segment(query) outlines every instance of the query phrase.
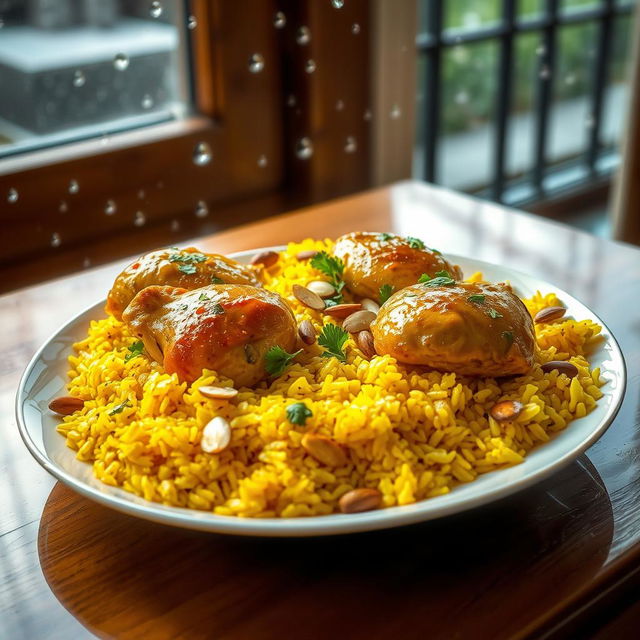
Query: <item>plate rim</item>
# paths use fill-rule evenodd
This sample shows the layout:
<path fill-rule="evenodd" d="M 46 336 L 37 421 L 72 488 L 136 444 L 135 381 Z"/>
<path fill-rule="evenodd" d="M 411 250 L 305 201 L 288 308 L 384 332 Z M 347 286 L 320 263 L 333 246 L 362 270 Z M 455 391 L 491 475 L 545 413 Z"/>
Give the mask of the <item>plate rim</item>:
<path fill-rule="evenodd" d="M 477 508 L 506 497 L 533 485 L 556 472 L 577 458 L 603 435 L 617 416 L 625 395 L 627 383 L 627 369 L 624 355 L 616 338 L 609 328 L 596 313 L 574 296 L 548 281 L 506 266 L 445 252 L 445 257 L 454 260 L 471 260 L 476 264 L 492 268 L 507 269 L 510 273 L 529 279 L 533 278 L 541 285 L 568 297 L 588 309 L 607 332 L 613 358 L 619 358 L 619 384 L 614 391 L 611 404 L 601 422 L 579 445 L 566 452 L 559 458 L 508 484 L 502 484 L 480 495 L 455 500 L 453 491 L 445 496 L 449 500 L 444 504 L 437 504 L 438 497 L 421 500 L 411 504 L 353 514 L 333 514 L 292 518 L 246 518 L 222 515 L 143 500 L 140 504 L 127 497 L 140 498 L 117 487 L 108 487 L 126 493 L 125 497 L 110 494 L 79 479 L 56 463 L 31 438 L 22 409 L 26 401 L 25 388 L 27 380 L 42 353 L 57 336 L 63 333 L 83 316 L 94 312 L 106 303 L 103 299 L 87 306 L 50 334 L 30 359 L 21 376 L 15 396 L 15 412 L 19 433 L 26 447 L 38 463 L 54 477 L 85 497 L 123 513 L 167 525 L 218 533 L 247 536 L 282 537 L 300 537 L 324 535 L 336 535 L 397 527 L 440 518 Z M 230 253 L 229 257 L 237 259 L 248 258 L 262 251 L 284 251 L 286 244 Z M 492 474 L 507 469 L 497 469 Z"/>

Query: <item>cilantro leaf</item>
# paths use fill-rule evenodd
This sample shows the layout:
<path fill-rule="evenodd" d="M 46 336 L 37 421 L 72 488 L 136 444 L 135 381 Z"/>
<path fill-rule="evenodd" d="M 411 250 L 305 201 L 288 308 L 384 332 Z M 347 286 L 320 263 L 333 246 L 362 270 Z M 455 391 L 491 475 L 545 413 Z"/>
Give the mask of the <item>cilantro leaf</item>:
<path fill-rule="evenodd" d="M 203 262 L 207 260 L 207 256 L 201 253 L 197 252 L 178 252 L 170 255 L 168 260 L 171 262 L 176 262 L 186 264 L 194 264 Z"/>
<path fill-rule="evenodd" d="M 449 276 L 448 272 L 443 272 L 441 271 L 436 274 L 448 274 L 446 275 L 437 275 L 437 277 L 431 277 L 426 273 L 421 275 L 417 283 L 422 283 L 429 287 L 444 286 L 451 286 L 456 284 L 454 279 Z"/>
<path fill-rule="evenodd" d="M 336 281 L 340 281 L 344 270 L 344 264 L 340 259 L 333 256 L 329 256 L 326 251 L 321 251 L 314 256 L 311 260 L 310 263 L 312 267 L 320 271 L 331 278 Z"/>
<path fill-rule="evenodd" d="M 225 311 L 221 304 L 217 303 L 215 303 L 210 310 L 213 315 L 221 315 L 225 313 Z"/>
<path fill-rule="evenodd" d="M 485 299 L 485 295 L 481 294 L 473 294 L 467 297 L 468 301 L 480 304 L 480 303 L 484 303 Z"/>
<path fill-rule="evenodd" d="M 265 369 L 269 375 L 275 377 L 281 375 L 294 358 L 304 350 L 301 349 L 293 353 L 287 352 L 279 346 L 273 346 L 265 355 Z"/>
<path fill-rule="evenodd" d="M 124 402 L 112 408 L 108 413 L 109 417 L 123 412 L 124 409 L 132 406 L 129 401 L 130 400 L 125 400 Z"/>
<path fill-rule="evenodd" d="M 408 243 L 411 248 L 414 249 L 419 249 L 421 250 L 426 248 L 426 247 L 425 243 L 421 240 L 417 238 L 408 236 L 405 239 Z"/>
<path fill-rule="evenodd" d="M 507 342 L 508 346 L 509 349 L 514 340 L 514 337 L 513 332 L 509 331 L 503 331 L 501 335 L 504 337 Z"/>
<path fill-rule="evenodd" d="M 189 275 L 195 274 L 197 271 L 196 267 L 192 264 L 181 264 L 178 266 L 178 270 L 183 273 Z"/>
<path fill-rule="evenodd" d="M 445 270 L 441 270 L 443 271 L 437 271 L 435 274 L 436 277 L 452 278 L 449 272 Z"/>
<path fill-rule="evenodd" d="M 218 277 L 214 276 L 212 276 L 211 279 L 211 283 L 214 284 L 224 284 L 224 281 Z"/>
<path fill-rule="evenodd" d="M 384 304 L 389 298 L 392 295 L 394 287 L 389 284 L 385 284 L 380 287 L 379 292 L 379 299 L 381 304 Z"/>
<path fill-rule="evenodd" d="M 129 353 L 124 357 L 125 363 L 132 359 L 142 354 L 144 350 L 144 345 L 143 341 L 139 340 L 128 347 Z"/>
<path fill-rule="evenodd" d="M 503 317 L 503 315 L 499 313 L 499 312 L 492 308 L 489 308 L 487 312 L 486 312 L 488 316 L 492 318 L 492 319 L 501 318 Z"/>
<path fill-rule="evenodd" d="M 329 323 L 324 326 L 322 331 L 318 337 L 318 343 L 326 349 L 321 355 L 323 357 L 334 357 L 342 362 L 346 362 L 346 357 L 343 348 L 349 336 L 348 332 L 333 323 Z"/>
<path fill-rule="evenodd" d="M 438 255 L 442 255 L 442 253 L 438 250 L 434 248 L 430 248 L 430 251 L 435 254 Z"/>
<path fill-rule="evenodd" d="M 384 232 L 383 233 L 379 233 L 377 237 L 378 241 L 383 242 L 390 240 L 393 236 L 393 234 L 392 234 Z"/>
<path fill-rule="evenodd" d="M 206 301 L 210 300 L 210 299 L 205 293 L 201 293 L 198 299 L 200 301 Z"/>
<path fill-rule="evenodd" d="M 288 421 L 293 424 L 302 425 L 306 423 L 307 418 L 312 417 L 313 413 L 303 402 L 298 402 L 288 406 L 286 409 L 286 413 Z"/>

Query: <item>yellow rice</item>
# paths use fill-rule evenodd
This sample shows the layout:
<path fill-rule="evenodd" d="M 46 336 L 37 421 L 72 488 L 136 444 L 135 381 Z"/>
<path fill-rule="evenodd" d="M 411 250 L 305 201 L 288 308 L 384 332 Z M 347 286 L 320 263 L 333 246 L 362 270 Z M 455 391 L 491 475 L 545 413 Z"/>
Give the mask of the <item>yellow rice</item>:
<path fill-rule="evenodd" d="M 207 399 L 197 391 L 203 385 L 233 383 L 208 370 L 189 387 L 143 355 L 124 361 L 134 339 L 123 324 L 111 317 L 92 322 L 86 339 L 76 344 L 71 358 L 69 392 L 86 400 L 83 410 L 65 418 L 58 428 L 79 459 L 93 464 L 94 473 L 101 481 L 160 503 L 242 517 L 309 516 L 336 512 L 339 498 L 352 488 L 375 487 L 382 493 L 384 506 L 402 505 L 444 494 L 482 474 L 520 463 L 529 451 L 592 410 L 601 395 L 599 369 L 590 370 L 585 355 L 599 338 L 600 327 L 588 320 L 561 319 L 547 325 L 536 325 L 538 348 L 535 368 L 527 375 L 501 381 L 463 377 L 453 373 L 417 372 L 384 355 L 366 361 L 352 338 L 346 345 L 347 363 L 319 356 L 323 349 L 316 344 L 304 347 L 304 353 L 278 378 L 255 389 L 244 388 L 232 402 Z M 309 249 L 331 249 L 332 243 L 309 240 L 288 247 L 265 284 L 288 300 L 298 320 L 309 318 L 319 330 L 326 317 L 301 305 L 291 294 L 292 284 L 304 284 L 323 277 L 307 263 L 296 260 L 296 252 Z M 348 450 L 349 463 L 341 468 L 327 468 L 305 453 L 300 440 L 308 430 L 329 436 Z M 199 444 L 204 426 L 215 416 L 224 416 L 232 426 L 231 446 L 217 455 L 204 453 Z M 504 399 L 520 400 L 525 408 L 515 421 L 497 422 L 487 414 L 493 404 Z M 304 427 L 287 422 L 285 407 L 302 400 L 313 413 Z M 540 363 L 561 359 L 572 361 L 580 373 L 571 380 L 555 371 L 542 373 Z M 532 314 L 544 307 L 561 303 L 554 294 L 537 294 L 525 303 Z M 130 406 L 110 417 L 109 412 L 126 401 Z"/>

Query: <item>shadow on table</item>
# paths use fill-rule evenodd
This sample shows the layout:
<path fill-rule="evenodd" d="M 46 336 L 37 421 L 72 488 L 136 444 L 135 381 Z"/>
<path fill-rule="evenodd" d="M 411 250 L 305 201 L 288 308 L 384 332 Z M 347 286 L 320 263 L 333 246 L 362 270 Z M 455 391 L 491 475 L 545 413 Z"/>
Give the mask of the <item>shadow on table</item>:
<path fill-rule="evenodd" d="M 39 534 L 39 554 L 44 575 L 57 598 L 80 622 L 101 637 L 160 638 L 371 638 L 506 637 L 540 622 L 602 567 L 612 539 L 613 521 L 610 500 L 592 464 L 584 457 L 547 481 L 494 504 L 445 519 L 392 530 L 337 537 L 297 539 L 240 538 L 175 529 L 126 516 L 84 499 L 58 483 L 50 494 L 42 516 Z"/>

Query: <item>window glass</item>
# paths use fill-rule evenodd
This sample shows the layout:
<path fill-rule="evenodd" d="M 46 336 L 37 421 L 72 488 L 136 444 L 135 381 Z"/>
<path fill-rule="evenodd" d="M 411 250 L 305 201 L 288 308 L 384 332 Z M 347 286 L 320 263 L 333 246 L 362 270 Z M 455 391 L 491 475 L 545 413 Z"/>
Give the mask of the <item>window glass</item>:
<path fill-rule="evenodd" d="M 481 2 L 470 2 L 467 0 L 447 0 L 444 4 L 443 26 L 445 30 L 450 32 L 463 31 L 471 31 L 475 30 L 499 23 L 502 17 L 501 8 L 502 2 L 499 0 L 484 0 Z"/>
<path fill-rule="evenodd" d="M 544 0 L 518 0 L 517 5 L 517 18 L 524 21 L 542 17 L 544 13 L 545 7 Z"/>
<path fill-rule="evenodd" d="M 182 116 L 187 108 L 187 89 L 179 78 L 185 78 L 184 30 L 176 25 L 186 24 L 179 2 L 136 2 L 132 0 L 32 0 L 28 2 L 4 0 L 0 7 L 0 156 L 80 138 L 99 136 L 105 141 L 110 132 L 141 126 Z"/>
<path fill-rule="evenodd" d="M 561 0 L 560 5 L 560 13 L 570 13 L 578 11 L 582 11 L 586 9 L 592 9 L 597 7 L 601 4 L 602 0 Z"/>

